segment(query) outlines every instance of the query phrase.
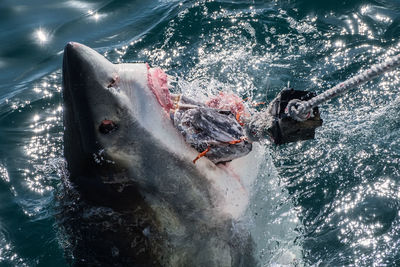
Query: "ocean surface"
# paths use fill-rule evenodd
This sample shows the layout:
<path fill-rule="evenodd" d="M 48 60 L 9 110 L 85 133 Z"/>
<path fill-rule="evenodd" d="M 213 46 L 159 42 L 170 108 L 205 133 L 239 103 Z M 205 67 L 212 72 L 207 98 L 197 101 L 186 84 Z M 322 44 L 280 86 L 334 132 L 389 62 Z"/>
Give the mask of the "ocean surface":
<path fill-rule="evenodd" d="M 340 0 L 212 1 L 134 0 L 130 1 L 114 0 L 103 1 L 1 0 L 0 8 L 0 266 L 67 266 L 72 262 L 65 249 L 69 245 L 56 219 L 59 214 L 59 199 L 62 189 L 59 169 L 63 164 L 63 142 L 61 70 L 63 48 L 68 41 L 77 41 L 94 48 L 113 62 L 145 61 L 162 68 L 182 81 L 181 86 L 187 92 L 203 89 L 209 92 L 229 90 L 238 94 L 250 104 L 271 101 L 289 82 L 291 87 L 320 93 L 374 64 L 400 52 L 400 0 Z M 400 266 L 400 69 L 396 69 L 354 91 L 319 107 L 325 124 L 316 131 L 316 139 L 279 146 L 265 143 L 266 160 L 253 193 L 250 212 L 254 214 L 254 231 L 261 266 Z"/>

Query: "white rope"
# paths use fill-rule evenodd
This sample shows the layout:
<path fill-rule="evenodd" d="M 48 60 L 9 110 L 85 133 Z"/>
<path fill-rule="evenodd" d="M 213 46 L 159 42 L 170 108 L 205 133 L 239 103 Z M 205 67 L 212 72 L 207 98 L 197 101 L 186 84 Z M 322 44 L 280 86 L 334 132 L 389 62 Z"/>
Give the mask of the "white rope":
<path fill-rule="evenodd" d="M 351 89 L 369 81 L 384 73 L 389 71 L 400 65 L 400 54 L 387 60 L 382 63 L 374 65 L 371 68 L 364 71 L 360 74 L 353 77 L 337 85 L 323 93 L 314 97 L 307 101 L 301 101 L 297 99 L 294 99 L 289 102 L 287 108 L 287 112 L 289 116 L 298 121 L 303 121 L 308 119 L 311 111 L 313 108 L 343 93 Z"/>

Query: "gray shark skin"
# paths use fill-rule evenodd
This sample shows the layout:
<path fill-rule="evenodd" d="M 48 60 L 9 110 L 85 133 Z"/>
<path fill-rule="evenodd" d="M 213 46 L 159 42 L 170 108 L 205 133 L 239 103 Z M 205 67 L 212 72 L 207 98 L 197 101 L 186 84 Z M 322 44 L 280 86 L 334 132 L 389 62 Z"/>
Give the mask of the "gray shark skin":
<path fill-rule="evenodd" d="M 181 135 L 174 127 L 147 84 L 147 65 L 141 63 L 113 64 L 91 48 L 78 43 L 70 42 L 65 46 L 63 64 L 64 132 L 64 152 L 67 163 L 67 171 L 65 192 L 61 199 L 63 210 L 60 223 L 67 237 L 65 243 L 70 251 L 69 257 L 73 265 L 130 266 L 258 266 L 252 257 L 253 243 L 246 229 L 238 223 L 247 209 L 251 185 L 257 174 L 259 162 L 255 151 L 245 157 L 224 165 L 215 165 L 204 157 L 194 164 L 192 160 L 199 154 L 185 143 Z M 98 129 L 104 120 L 112 121 L 115 127 L 107 134 Z"/>

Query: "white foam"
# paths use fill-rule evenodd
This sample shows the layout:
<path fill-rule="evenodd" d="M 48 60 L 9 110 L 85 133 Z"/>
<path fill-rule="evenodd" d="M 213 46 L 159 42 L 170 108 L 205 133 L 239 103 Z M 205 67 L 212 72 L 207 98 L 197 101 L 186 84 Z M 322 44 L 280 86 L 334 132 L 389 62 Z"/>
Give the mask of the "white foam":
<path fill-rule="evenodd" d="M 249 208 L 245 219 L 252 236 L 256 244 L 258 256 L 261 260 L 262 266 L 302 266 L 302 249 L 300 241 L 294 241 L 299 239 L 300 234 L 297 229 L 301 228 L 302 226 L 297 217 L 294 207 L 284 186 L 280 184 L 280 178 L 269 154 L 268 149 L 265 149 L 264 158 L 259 174 L 253 186 Z"/>

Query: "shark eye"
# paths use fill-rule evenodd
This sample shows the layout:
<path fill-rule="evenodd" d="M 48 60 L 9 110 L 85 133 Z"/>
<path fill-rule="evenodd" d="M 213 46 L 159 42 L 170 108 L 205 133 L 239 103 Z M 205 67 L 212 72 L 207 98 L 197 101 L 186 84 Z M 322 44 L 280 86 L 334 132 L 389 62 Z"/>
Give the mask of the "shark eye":
<path fill-rule="evenodd" d="M 116 124 L 111 120 L 108 120 L 106 119 L 102 121 L 99 126 L 99 132 L 103 134 L 107 134 L 114 131 L 118 128 Z"/>

